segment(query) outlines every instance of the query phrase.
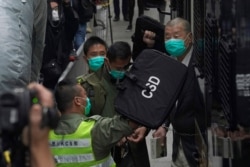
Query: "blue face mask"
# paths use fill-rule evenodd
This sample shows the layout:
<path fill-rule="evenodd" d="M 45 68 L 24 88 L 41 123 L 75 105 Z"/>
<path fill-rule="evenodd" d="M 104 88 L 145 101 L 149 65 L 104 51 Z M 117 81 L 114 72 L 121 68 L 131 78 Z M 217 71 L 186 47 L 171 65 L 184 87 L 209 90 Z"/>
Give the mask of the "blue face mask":
<path fill-rule="evenodd" d="M 166 50 L 171 56 L 176 57 L 182 56 L 186 50 L 186 48 L 185 43 L 183 39 L 172 39 L 174 38 L 167 40 L 165 42 L 165 48 Z"/>
<path fill-rule="evenodd" d="M 112 70 L 111 69 L 110 74 L 114 79 L 123 79 L 125 75 L 125 72 L 124 71 Z"/>
<path fill-rule="evenodd" d="M 91 107 L 91 103 L 89 98 L 87 96 L 86 101 L 86 106 L 84 108 L 84 112 L 85 116 L 88 116 L 90 113 Z"/>
<path fill-rule="evenodd" d="M 90 70 L 95 71 L 99 70 L 103 65 L 104 63 L 104 56 L 95 56 L 97 57 L 93 57 L 89 59 L 88 60 Z"/>

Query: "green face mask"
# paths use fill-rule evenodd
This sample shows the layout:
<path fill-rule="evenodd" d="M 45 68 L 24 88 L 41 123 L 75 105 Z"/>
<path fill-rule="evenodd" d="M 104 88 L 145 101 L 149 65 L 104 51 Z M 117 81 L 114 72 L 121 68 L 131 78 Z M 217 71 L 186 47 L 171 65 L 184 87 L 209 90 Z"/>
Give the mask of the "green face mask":
<path fill-rule="evenodd" d="M 124 71 L 112 70 L 111 69 L 110 74 L 114 79 L 123 79 L 125 75 L 125 72 Z"/>
<path fill-rule="evenodd" d="M 84 108 L 84 112 L 85 116 L 88 116 L 90 113 L 91 107 L 91 103 L 88 97 L 86 99 L 86 106 Z"/>
<path fill-rule="evenodd" d="M 165 43 L 165 48 L 166 50 L 171 56 L 176 57 L 182 56 L 186 50 L 185 43 L 183 39 L 168 39 L 170 40 L 166 40 Z"/>
<path fill-rule="evenodd" d="M 103 65 L 104 63 L 104 56 L 95 56 L 97 57 L 93 57 L 89 59 L 88 60 L 90 70 L 95 71 L 99 70 Z"/>

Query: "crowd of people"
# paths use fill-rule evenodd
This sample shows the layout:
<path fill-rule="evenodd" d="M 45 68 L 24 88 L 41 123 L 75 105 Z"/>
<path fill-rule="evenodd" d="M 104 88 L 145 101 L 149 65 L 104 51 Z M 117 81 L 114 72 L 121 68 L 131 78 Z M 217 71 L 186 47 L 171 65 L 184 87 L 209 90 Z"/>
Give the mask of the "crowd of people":
<path fill-rule="evenodd" d="M 191 27 L 188 21 L 182 18 L 176 18 L 168 22 L 165 27 L 165 43 L 166 54 L 172 57 L 186 66 L 188 70 L 186 81 L 170 117 L 166 119 L 165 123 L 156 129 L 151 129 L 141 125 L 125 116 L 118 114 L 115 110 L 114 101 L 118 93 L 117 86 L 125 77 L 125 73 L 131 65 L 132 50 L 128 42 L 118 41 L 109 46 L 101 37 L 91 36 L 85 42 L 86 24 L 92 17 L 96 9 L 94 4 L 83 3 L 75 0 L 57 0 L 37 1 L 32 2 L 21 1 L 16 3 L 11 0 L 4 2 L 0 0 L 0 12 L 5 10 L 11 14 L 3 18 L 5 26 L 9 27 L 17 22 L 22 26 L 27 27 L 27 31 L 11 29 L 10 33 L 3 33 L 0 42 L 4 46 L 0 53 L 0 60 L 4 59 L 2 55 L 10 53 L 9 59 L 13 61 L 13 65 L 7 61 L 0 61 L 6 68 L 0 72 L 1 86 L 2 90 L 10 90 L 16 87 L 26 86 L 30 89 L 35 89 L 38 93 L 40 104 L 33 105 L 30 110 L 28 132 L 24 132 L 23 144 L 29 143 L 31 155 L 30 164 L 35 167 L 51 166 L 84 166 L 151 167 L 145 138 L 150 130 L 154 130 L 153 137 L 159 137 L 164 141 L 170 124 L 172 124 L 174 131 L 172 167 L 199 166 L 199 161 L 200 154 L 196 140 L 196 132 L 195 127 L 197 122 L 201 129 L 201 133 L 205 136 L 205 113 L 202 95 L 192 62 L 192 36 Z M 71 80 L 63 80 L 57 83 L 59 77 L 69 61 L 69 54 L 77 49 L 83 44 L 84 59 L 89 69 L 88 73 Z M 56 107 L 60 116 L 58 126 L 52 130 L 47 127 L 41 127 L 43 107 Z M 132 23 L 134 12 L 135 0 L 129 0 L 127 4 L 124 0 L 122 10 L 124 21 L 129 21 L 128 31 L 132 29 Z M 145 30 L 143 40 L 148 48 L 153 48 L 155 41 L 155 32 Z M 8 11 L 8 5 L 24 10 L 32 11 L 33 15 L 26 13 L 25 18 L 16 18 L 14 11 Z M 119 0 L 114 0 L 115 16 L 113 21 L 120 21 Z M 142 0 L 138 0 L 139 16 L 143 14 L 145 7 Z M 40 68 L 43 75 L 43 85 L 36 83 L 28 84 L 32 81 L 38 82 Z M 14 39 L 13 34 L 20 38 L 8 44 L 3 39 Z M 87 6 L 89 10 L 89 5 L 93 8 L 87 13 L 82 13 Z M 24 31 L 21 36 L 16 34 Z M 28 23 L 27 18 L 33 21 Z M 0 25 L 0 29 L 3 30 L 2 25 Z"/>

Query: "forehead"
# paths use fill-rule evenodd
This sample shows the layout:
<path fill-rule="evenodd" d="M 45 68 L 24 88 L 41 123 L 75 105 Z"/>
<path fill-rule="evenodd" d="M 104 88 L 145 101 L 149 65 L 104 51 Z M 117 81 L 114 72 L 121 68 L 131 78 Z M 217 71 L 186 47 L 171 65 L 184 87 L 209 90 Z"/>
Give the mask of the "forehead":
<path fill-rule="evenodd" d="M 114 67 L 118 67 L 122 68 L 126 66 L 126 64 L 127 66 L 130 61 L 130 58 L 126 59 L 117 59 L 111 62 L 110 61 L 110 65 Z"/>
<path fill-rule="evenodd" d="M 106 53 L 107 51 L 105 46 L 101 44 L 95 44 L 91 46 L 90 46 L 87 53 L 87 56 L 91 56 L 104 55 L 106 56 Z"/>
<path fill-rule="evenodd" d="M 182 34 L 186 34 L 185 30 L 182 24 L 175 24 L 177 25 L 166 26 L 165 28 L 165 32 L 167 35 Z"/>

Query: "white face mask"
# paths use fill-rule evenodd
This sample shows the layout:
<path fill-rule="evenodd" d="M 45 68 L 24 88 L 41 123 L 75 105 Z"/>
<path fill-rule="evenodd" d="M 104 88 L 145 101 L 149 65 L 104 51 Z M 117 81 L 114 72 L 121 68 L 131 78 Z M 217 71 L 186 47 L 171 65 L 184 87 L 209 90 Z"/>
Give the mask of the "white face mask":
<path fill-rule="evenodd" d="M 56 8 L 52 9 L 52 21 L 59 21 L 59 12 L 57 6 Z"/>

